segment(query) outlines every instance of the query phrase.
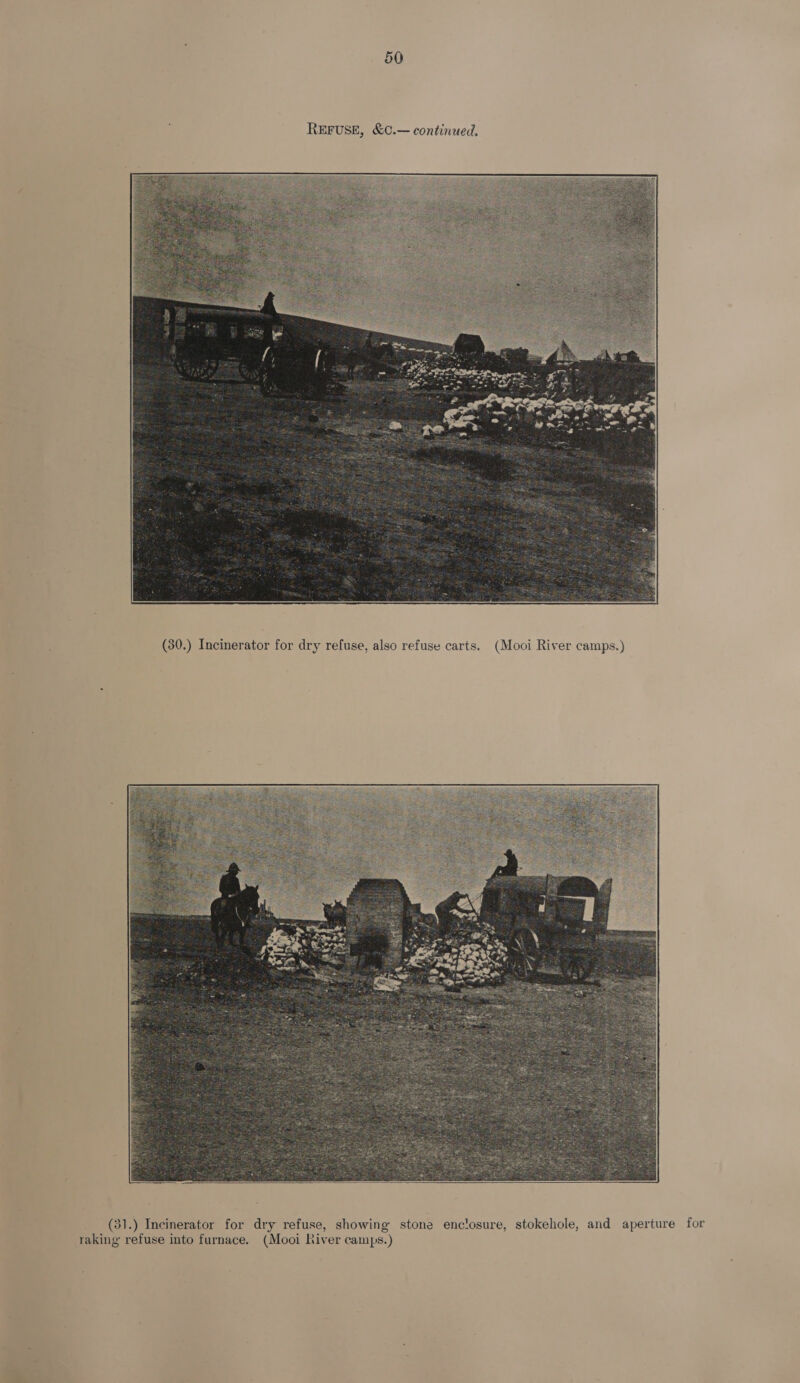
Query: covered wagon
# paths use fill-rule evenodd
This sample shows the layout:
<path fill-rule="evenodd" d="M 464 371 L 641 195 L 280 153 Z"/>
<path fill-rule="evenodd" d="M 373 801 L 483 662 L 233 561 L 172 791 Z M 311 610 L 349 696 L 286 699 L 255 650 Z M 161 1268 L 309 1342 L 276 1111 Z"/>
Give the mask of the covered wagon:
<path fill-rule="evenodd" d="M 531 980 L 541 964 L 548 958 L 556 962 L 565 978 L 582 981 L 591 976 L 597 961 L 598 939 L 607 929 L 612 883 L 610 877 L 600 886 L 584 876 L 547 876 L 504 876 L 491 878 L 484 888 L 480 915 L 481 921 L 490 924 L 507 945 L 510 971 L 520 979 Z"/>

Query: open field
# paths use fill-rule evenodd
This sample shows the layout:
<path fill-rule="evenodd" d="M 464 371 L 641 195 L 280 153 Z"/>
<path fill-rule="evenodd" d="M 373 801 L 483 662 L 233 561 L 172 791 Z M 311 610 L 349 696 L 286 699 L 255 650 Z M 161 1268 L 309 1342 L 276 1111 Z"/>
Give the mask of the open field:
<path fill-rule="evenodd" d="M 217 956 L 207 930 L 197 922 L 137 917 L 131 921 L 131 1171 L 132 1180 L 294 1181 L 317 1180 L 653 1180 L 657 1174 L 657 1005 L 655 977 L 640 974 L 630 978 L 604 971 L 598 981 L 575 986 L 543 974 L 532 985 L 510 980 L 501 988 L 448 996 L 430 986 L 408 983 L 399 994 L 373 992 L 369 978 L 331 973 L 327 982 L 269 979 L 261 965 L 229 949 Z"/>
<path fill-rule="evenodd" d="M 317 401 L 288 396 L 265 398 L 226 364 L 211 383 L 183 382 L 166 361 L 133 358 L 133 433 L 134 599 L 142 601 L 395 601 L 524 602 L 651 601 L 654 596 L 654 468 L 510 437 L 422 440 L 421 424 L 440 420 L 447 398 L 410 391 L 402 381 L 352 381 L 344 393 Z M 404 431 L 389 432 L 389 421 L 400 421 Z"/>

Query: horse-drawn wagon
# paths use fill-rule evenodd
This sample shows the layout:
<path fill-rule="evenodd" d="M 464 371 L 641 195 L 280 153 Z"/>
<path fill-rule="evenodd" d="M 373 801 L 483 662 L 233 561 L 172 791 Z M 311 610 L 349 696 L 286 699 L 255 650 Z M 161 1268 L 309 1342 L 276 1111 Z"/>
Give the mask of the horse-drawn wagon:
<path fill-rule="evenodd" d="M 584 876 L 500 876 L 490 879 L 484 888 L 479 920 L 490 924 L 508 947 L 509 967 L 512 974 L 523 980 L 531 980 L 546 959 L 556 962 L 565 978 L 582 981 L 591 976 L 597 961 L 598 939 L 607 929 L 612 880 L 608 878 L 600 887 Z"/>
<path fill-rule="evenodd" d="M 220 307 L 177 305 L 169 309 L 168 337 L 170 357 L 180 377 L 193 381 L 207 381 L 214 378 L 222 362 L 236 362 L 241 378 L 251 383 L 258 383 L 264 396 L 278 392 L 305 392 L 324 393 L 330 378 L 332 367 L 331 351 L 323 343 L 306 340 L 286 326 L 278 316 L 252 310 Z"/>
<path fill-rule="evenodd" d="M 311 342 L 277 320 L 272 326 L 270 339 L 261 358 L 258 380 L 261 391 L 265 396 L 275 393 L 311 392 L 324 395 L 332 376 L 333 358 L 331 350 L 321 342 Z"/>
<path fill-rule="evenodd" d="M 259 312 L 241 309 L 200 306 L 176 305 L 170 309 L 169 338 L 171 359 L 179 375 L 185 379 L 195 381 L 212 379 L 223 361 L 237 362 L 241 377 L 250 382 L 257 382 L 264 352 L 271 340 L 271 320 Z"/>

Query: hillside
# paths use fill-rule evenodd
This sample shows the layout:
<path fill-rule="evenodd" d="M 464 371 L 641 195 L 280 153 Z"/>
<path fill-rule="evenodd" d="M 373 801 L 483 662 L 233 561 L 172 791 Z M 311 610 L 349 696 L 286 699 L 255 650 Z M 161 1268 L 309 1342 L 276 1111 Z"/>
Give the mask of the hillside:
<path fill-rule="evenodd" d="M 281 320 L 300 336 L 321 341 L 339 351 L 363 346 L 365 336 L 371 331 L 374 342 L 385 340 L 398 344 L 426 349 L 449 350 L 449 344 L 404 336 L 382 329 L 351 325 L 306 317 L 280 311 Z M 150 355 L 159 351 L 162 338 L 162 320 L 164 307 L 174 304 L 190 307 L 210 306 L 177 299 L 133 296 L 132 326 L 135 354 Z"/>

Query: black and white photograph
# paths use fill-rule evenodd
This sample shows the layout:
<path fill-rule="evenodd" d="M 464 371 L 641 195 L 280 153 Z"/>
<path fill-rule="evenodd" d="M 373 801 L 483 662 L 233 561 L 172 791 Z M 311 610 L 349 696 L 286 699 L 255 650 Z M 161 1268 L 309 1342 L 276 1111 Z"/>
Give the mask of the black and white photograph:
<path fill-rule="evenodd" d="M 138 603 L 653 603 L 656 598 L 656 518 L 657 180 L 653 175 L 136 173 L 131 180 L 132 599 Z"/>
<path fill-rule="evenodd" d="M 656 785 L 138 785 L 129 787 L 130 1181 L 265 1182 L 653 1182 L 658 1174 L 658 787 Z"/>

